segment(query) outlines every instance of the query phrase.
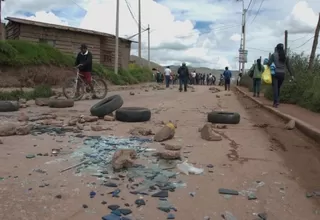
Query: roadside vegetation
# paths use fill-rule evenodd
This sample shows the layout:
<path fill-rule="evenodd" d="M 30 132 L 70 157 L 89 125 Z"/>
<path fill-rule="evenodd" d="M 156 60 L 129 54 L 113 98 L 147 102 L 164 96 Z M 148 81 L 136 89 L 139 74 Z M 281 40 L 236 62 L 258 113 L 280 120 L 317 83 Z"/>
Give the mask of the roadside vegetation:
<path fill-rule="evenodd" d="M 63 68 L 73 68 L 75 58 L 72 56 L 61 52 L 57 49 L 49 45 L 18 40 L 8 40 L 6 41 L 0 41 L 0 66 L 14 67 L 29 66 L 42 65 L 55 66 Z M 148 68 L 138 66 L 134 64 L 130 64 L 128 70 L 119 70 L 119 74 L 116 74 L 111 70 L 98 63 L 94 63 L 93 68 L 93 72 L 109 81 L 115 85 L 128 85 L 151 81 L 152 79 L 152 71 Z M 20 90 L 9 92 L 0 92 L 0 100 L 14 100 L 18 97 L 27 99 L 39 97 L 47 97 L 49 93 L 49 86 L 41 86 L 36 88 L 31 92 L 24 92 Z"/>
<path fill-rule="evenodd" d="M 320 112 L 320 58 L 319 56 L 316 58 L 312 69 L 308 71 L 309 57 L 304 54 L 300 54 L 290 53 L 290 61 L 295 79 L 294 83 L 289 81 L 290 77 L 288 75 L 281 89 L 280 102 L 290 104 L 295 104 L 315 112 Z M 262 91 L 267 99 L 272 100 L 272 90 L 271 85 L 262 85 Z M 252 82 L 251 78 L 246 74 L 242 79 L 242 85 L 252 91 Z"/>

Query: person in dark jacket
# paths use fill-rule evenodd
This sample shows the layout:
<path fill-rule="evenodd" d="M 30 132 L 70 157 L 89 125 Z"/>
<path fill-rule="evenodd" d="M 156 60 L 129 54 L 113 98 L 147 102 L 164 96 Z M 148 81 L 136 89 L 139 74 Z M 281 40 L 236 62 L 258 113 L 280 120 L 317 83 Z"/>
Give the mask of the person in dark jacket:
<path fill-rule="evenodd" d="M 284 45 L 281 43 L 276 46 L 275 51 L 271 56 L 268 63 L 268 66 L 271 66 L 273 63 L 275 66 L 275 73 L 272 77 L 273 100 L 273 107 L 277 108 L 279 104 L 280 98 L 280 89 L 283 83 L 285 76 L 285 70 L 286 66 L 292 79 L 294 79 L 291 68 L 289 62 L 289 60 L 285 53 L 284 49 Z"/>
<path fill-rule="evenodd" d="M 225 91 L 228 91 L 226 90 L 230 91 L 230 86 L 232 74 L 230 70 L 229 71 L 228 67 L 225 67 L 225 71 L 223 73 L 224 80 L 225 86 Z"/>
<path fill-rule="evenodd" d="M 92 54 L 88 49 L 87 45 L 83 44 L 82 44 L 80 48 L 80 51 L 77 56 L 75 64 L 79 71 L 81 77 L 90 87 L 92 94 L 92 98 L 96 98 L 94 87 L 92 83 L 92 79 L 91 75 L 92 69 Z M 77 93 L 79 93 L 80 87 L 77 87 Z"/>
<path fill-rule="evenodd" d="M 184 87 L 184 91 L 187 92 L 187 86 L 190 73 L 189 72 L 188 68 L 185 63 L 184 64 L 183 62 L 181 67 L 179 67 L 178 71 L 179 83 L 180 87 L 179 85 L 179 91 L 182 92 L 182 84 Z"/>

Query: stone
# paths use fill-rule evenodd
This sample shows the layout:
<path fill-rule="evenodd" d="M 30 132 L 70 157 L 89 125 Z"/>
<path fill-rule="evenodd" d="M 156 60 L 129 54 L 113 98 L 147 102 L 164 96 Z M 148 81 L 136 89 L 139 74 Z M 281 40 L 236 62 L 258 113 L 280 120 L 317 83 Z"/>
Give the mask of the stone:
<path fill-rule="evenodd" d="M 60 199 L 63 197 L 59 194 L 60 195 L 56 195 L 55 198 Z"/>
<path fill-rule="evenodd" d="M 0 138 L 0 144 L 3 144 L 3 142 Z"/>
<path fill-rule="evenodd" d="M 248 194 L 248 200 L 256 200 L 257 198 L 255 194 L 251 192 L 251 193 Z"/>
<path fill-rule="evenodd" d="M 56 119 L 57 117 L 57 115 L 53 114 L 45 114 L 41 115 L 32 117 L 29 118 L 29 121 L 33 121 L 31 122 L 42 120 L 52 119 Z"/>
<path fill-rule="evenodd" d="M 29 106 L 26 104 L 21 104 L 20 103 L 19 108 L 27 108 Z"/>
<path fill-rule="evenodd" d="M 169 213 L 167 217 L 167 219 L 175 219 L 175 215 L 171 213 Z"/>
<path fill-rule="evenodd" d="M 216 98 L 220 98 L 220 96 L 218 95 L 216 95 Z"/>
<path fill-rule="evenodd" d="M 165 149 L 168 150 L 174 151 L 178 151 L 182 149 L 182 146 L 181 145 L 177 145 L 169 144 L 166 143 L 164 146 Z"/>
<path fill-rule="evenodd" d="M 153 155 L 157 156 L 162 159 L 168 160 L 172 160 L 181 159 L 181 152 L 179 151 L 163 150 L 165 151 L 158 152 Z"/>
<path fill-rule="evenodd" d="M 115 210 L 120 208 L 120 206 L 118 205 L 110 205 L 107 207 L 111 210 Z"/>
<path fill-rule="evenodd" d="M 27 102 L 27 100 L 25 99 L 19 99 L 19 103 L 22 104 L 26 104 Z"/>
<path fill-rule="evenodd" d="M 166 198 L 170 195 L 168 195 L 168 191 L 167 190 L 163 190 L 161 191 L 160 191 L 156 193 L 153 194 L 152 197 L 162 198 Z"/>
<path fill-rule="evenodd" d="M 48 104 L 50 100 L 51 99 L 43 98 L 38 98 L 36 99 L 35 100 L 35 104 L 39 106 L 48 106 Z"/>
<path fill-rule="evenodd" d="M 46 119 L 40 122 L 40 124 L 44 125 L 48 125 L 58 127 L 62 127 L 64 123 L 63 122 L 63 121 L 56 120 L 50 119 Z"/>
<path fill-rule="evenodd" d="M 132 96 L 136 94 L 134 92 L 130 92 L 130 96 L 131 94 Z"/>
<path fill-rule="evenodd" d="M 123 215 L 128 215 L 132 213 L 133 212 L 129 209 L 119 209 L 120 213 Z"/>
<path fill-rule="evenodd" d="M 261 220 L 267 220 L 267 214 L 265 213 L 259 213 L 258 216 Z"/>
<path fill-rule="evenodd" d="M 85 209 L 88 208 L 88 205 L 84 204 L 81 206 Z"/>
<path fill-rule="evenodd" d="M 228 189 L 222 188 L 221 188 L 218 190 L 219 194 L 234 195 L 239 195 L 239 192 L 235 190 Z"/>
<path fill-rule="evenodd" d="M 75 126 L 77 123 L 79 119 L 80 118 L 71 118 L 68 122 L 68 126 Z"/>
<path fill-rule="evenodd" d="M 8 123 L 0 125 L 0 136 L 11 136 L 16 134 L 16 131 L 17 125 L 12 123 Z"/>
<path fill-rule="evenodd" d="M 112 210 L 111 214 L 118 215 L 116 216 L 121 216 L 122 215 L 120 211 L 118 210 L 120 209 L 115 209 L 117 210 Z"/>
<path fill-rule="evenodd" d="M 290 120 L 285 126 L 285 129 L 289 130 L 293 130 L 295 127 L 295 121 L 294 120 Z"/>
<path fill-rule="evenodd" d="M 83 118 L 85 122 L 94 122 L 98 121 L 99 118 L 96 116 L 84 116 Z"/>
<path fill-rule="evenodd" d="M 221 141 L 222 139 L 222 137 L 218 134 L 215 133 L 212 129 L 211 124 L 207 123 L 209 124 L 205 124 L 203 128 L 201 130 L 201 138 L 208 141 Z"/>
<path fill-rule="evenodd" d="M 112 182 L 110 182 L 102 184 L 107 187 L 111 187 L 115 188 L 119 186 L 117 184 Z"/>
<path fill-rule="evenodd" d="M 137 154 L 135 150 L 131 149 L 119 149 L 121 150 L 117 150 L 114 154 L 111 162 L 114 170 L 120 170 L 120 169 L 132 167 L 134 163 L 134 161 L 137 157 Z"/>
<path fill-rule="evenodd" d="M 149 92 L 149 90 L 147 89 L 145 89 L 145 92 Z"/>
<path fill-rule="evenodd" d="M 33 154 L 30 154 L 26 155 L 26 157 L 27 159 L 31 159 L 36 157 L 37 156 Z"/>
<path fill-rule="evenodd" d="M 33 127 L 33 125 L 22 125 L 17 127 L 16 126 L 15 133 L 17 135 L 25 135 L 30 134 L 31 131 Z"/>
<path fill-rule="evenodd" d="M 102 201 L 101 203 L 102 205 L 106 205 L 108 203 L 106 201 Z"/>
<path fill-rule="evenodd" d="M 104 121 L 115 121 L 115 120 L 114 116 L 106 115 L 104 117 Z"/>
<path fill-rule="evenodd" d="M 29 120 L 29 117 L 23 113 L 21 113 L 18 118 L 19 123 L 20 122 L 24 122 Z"/>
<path fill-rule="evenodd" d="M 227 129 L 227 125 L 220 124 L 216 124 L 215 123 L 214 128 L 221 129 Z"/>
<path fill-rule="evenodd" d="M 101 131 L 112 130 L 112 129 L 104 127 L 105 126 L 99 125 L 91 125 L 91 130 L 93 131 L 97 131 L 95 132 Z"/>
<path fill-rule="evenodd" d="M 84 124 L 78 123 L 76 123 L 76 128 L 80 130 L 84 130 Z"/>
<path fill-rule="evenodd" d="M 102 217 L 102 220 L 124 220 L 124 218 L 120 218 L 120 216 L 118 216 L 112 213 L 113 214 L 109 214 L 107 215 Z"/>
<path fill-rule="evenodd" d="M 137 199 L 135 202 L 135 203 L 138 207 L 146 205 L 145 201 L 142 199 Z"/>
<path fill-rule="evenodd" d="M 145 136 L 154 135 L 154 134 L 151 129 L 149 129 L 141 127 L 134 127 L 136 128 L 132 128 L 129 132 L 131 135 L 136 136 Z"/>
<path fill-rule="evenodd" d="M 170 127 L 167 125 L 166 125 L 162 127 L 159 131 L 155 133 L 154 137 L 154 141 L 159 142 L 160 142 L 171 139 L 174 137 L 175 133 L 175 128 L 171 127 Z M 171 122 L 170 125 L 173 125 Z"/>
<path fill-rule="evenodd" d="M 207 166 L 208 168 L 212 168 L 215 167 L 211 164 L 208 164 Z"/>

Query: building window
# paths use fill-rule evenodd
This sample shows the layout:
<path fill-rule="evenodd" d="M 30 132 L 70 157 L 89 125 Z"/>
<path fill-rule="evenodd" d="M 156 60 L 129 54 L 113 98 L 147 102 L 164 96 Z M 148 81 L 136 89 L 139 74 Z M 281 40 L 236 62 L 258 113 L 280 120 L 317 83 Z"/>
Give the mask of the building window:
<path fill-rule="evenodd" d="M 56 41 L 54 40 L 40 39 L 39 38 L 39 42 L 42 43 L 47 44 L 53 47 L 55 47 L 56 43 Z"/>

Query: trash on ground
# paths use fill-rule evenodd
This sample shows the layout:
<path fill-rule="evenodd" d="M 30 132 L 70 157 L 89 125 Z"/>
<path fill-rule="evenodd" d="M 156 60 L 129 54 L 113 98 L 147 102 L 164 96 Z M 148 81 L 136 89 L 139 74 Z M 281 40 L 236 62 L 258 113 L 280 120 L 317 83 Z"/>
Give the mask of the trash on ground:
<path fill-rule="evenodd" d="M 224 214 L 222 214 L 223 219 L 228 220 L 237 220 L 237 219 L 231 212 L 227 211 L 226 210 Z"/>
<path fill-rule="evenodd" d="M 212 126 L 212 125 L 208 123 L 204 125 L 200 132 L 201 132 L 201 138 L 208 141 L 221 141 L 222 139 L 222 137 L 218 134 L 213 131 Z"/>
<path fill-rule="evenodd" d="M 177 169 L 178 167 L 179 171 L 187 175 L 192 174 L 198 174 L 196 175 L 202 174 L 204 170 L 201 168 L 197 168 L 192 165 L 188 163 L 187 164 L 187 160 L 180 164 L 177 164 Z"/>
<path fill-rule="evenodd" d="M 219 194 L 223 194 L 234 195 L 239 195 L 239 192 L 235 190 L 229 189 L 221 188 L 218 190 Z"/>

